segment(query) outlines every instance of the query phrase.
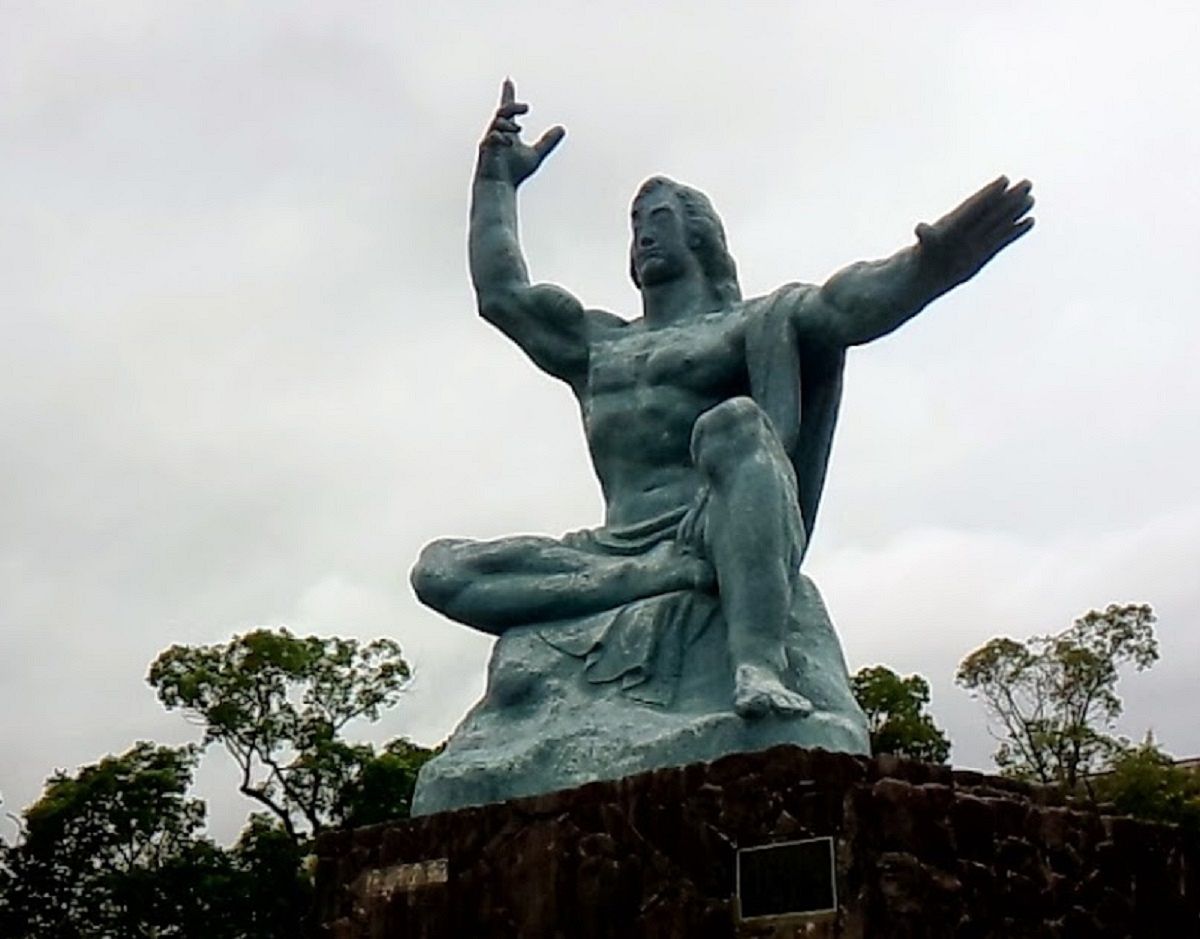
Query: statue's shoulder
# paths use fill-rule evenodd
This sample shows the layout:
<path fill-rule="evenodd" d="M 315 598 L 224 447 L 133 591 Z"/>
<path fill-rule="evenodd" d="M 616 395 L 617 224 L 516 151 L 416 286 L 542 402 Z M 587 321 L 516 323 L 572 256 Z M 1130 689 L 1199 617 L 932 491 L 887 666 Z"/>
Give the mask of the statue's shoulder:
<path fill-rule="evenodd" d="M 590 327 L 594 330 L 602 333 L 617 330 L 626 330 L 638 322 L 628 320 L 608 311 L 596 308 L 586 308 L 585 313 Z"/>
<path fill-rule="evenodd" d="M 530 304 L 540 311 L 545 318 L 561 322 L 583 322 L 590 333 L 623 328 L 628 325 L 628 321 L 610 312 L 601 309 L 585 307 L 573 293 L 558 284 L 546 282 L 533 285 L 527 292 Z"/>
<path fill-rule="evenodd" d="M 743 314 L 739 318 L 748 354 L 786 347 L 790 347 L 808 361 L 817 357 L 826 358 L 835 364 L 844 360 L 844 346 L 829 340 L 819 285 L 795 282 L 786 284 L 768 294 L 746 300 L 742 305 Z"/>
<path fill-rule="evenodd" d="M 622 345 L 623 341 L 635 331 L 634 323 L 608 311 L 595 308 L 586 308 L 585 313 L 587 343 L 593 354 L 603 348 L 616 348 Z"/>
<path fill-rule="evenodd" d="M 737 309 L 740 315 L 748 319 L 754 319 L 774 313 L 797 308 L 814 296 L 819 288 L 815 285 L 799 282 L 790 282 L 779 287 L 770 293 L 746 299 L 740 302 Z"/>

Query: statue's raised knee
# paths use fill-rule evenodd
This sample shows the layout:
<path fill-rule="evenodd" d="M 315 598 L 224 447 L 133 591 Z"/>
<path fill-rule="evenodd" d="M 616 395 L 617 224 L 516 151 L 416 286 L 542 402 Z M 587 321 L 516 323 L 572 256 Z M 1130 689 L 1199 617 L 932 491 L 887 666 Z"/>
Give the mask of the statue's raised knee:
<path fill-rule="evenodd" d="M 462 588 L 464 581 L 464 566 L 457 549 L 464 543 L 459 539 L 439 539 L 427 545 L 421 552 L 410 573 L 410 582 L 416 595 L 422 603 L 444 614 L 449 604 Z"/>
<path fill-rule="evenodd" d="M 775 435 L 767 415 L 751 398 L 742 396 L 727 400 L 703 413 L 693 425 L 691 440 L 691 454 L 694 464 L 709 477 L 719 476 L 722 467 L 770 447 Z"/>
<path fill-rule="evenodd" d="M 765 475 L 787 482 L 791 490 L 795 489 L 794 472 L 783 446 L 768 416 L 754 400 L 744 396 L 730 399 L 703 413 L 692 426 L 691 453 L 693 463 L 705 478 L 718 488 L 750 464 L 756 464 Z"/>

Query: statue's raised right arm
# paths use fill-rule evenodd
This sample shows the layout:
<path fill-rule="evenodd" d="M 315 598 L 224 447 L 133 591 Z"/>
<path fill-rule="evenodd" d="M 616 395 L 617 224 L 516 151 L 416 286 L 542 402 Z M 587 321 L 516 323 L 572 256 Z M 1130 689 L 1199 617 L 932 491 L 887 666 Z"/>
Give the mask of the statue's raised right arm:
<path fill-rule="evenodd" d="M 528 111 L 528 105 L 516 101 L 514 83 L 505 79 L 499 106 L 480 144 L 473 186 L 469 233 L 469 264 L 481 316 L 516 342 L 540 369 L 573 385 L 586 374 L 587 358 L 586 313 L 577 299 L 555 285 L 531 285 L 519 242 L 516 192 L 521 183 L 533 174 L 566 134 L 562 127 L 554 126 L 532 145 L 522 142 L 516 117 Z"/>
<path fill-rule="evenodd" d="M 842 346 L 864 344 L 891 332 L 922 310 L 930 301 L 972 277 L 1001 250 L 1031 229 L 1034 219 L 1027 214 L 1035 203 L 1027 180 L 1011 186 L 1003 176 L 990 183 L 933 224 L 920 223 L 916 229 L 917 243 L 882 261 L 854 263 L 833 276 L 817 293 L 817 303 L 800 315 L 817 324 L 823 334 Z"/>

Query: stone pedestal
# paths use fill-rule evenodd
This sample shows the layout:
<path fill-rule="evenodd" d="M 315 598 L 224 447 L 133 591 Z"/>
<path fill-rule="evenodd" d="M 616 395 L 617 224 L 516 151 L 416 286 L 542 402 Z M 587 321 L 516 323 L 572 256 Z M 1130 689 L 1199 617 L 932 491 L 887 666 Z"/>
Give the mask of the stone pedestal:
<path fill-rule="evenodd" d="M 432 939 L 644 937 L 651 939 L 722 937 L 996 937 L 1200 937 L 1200 843 L 1171 828 L 1098 813 L 1045 789 L 985 775 L 884 757 L 873 759 L 784 746 L 533 797 L 324 836 L 317 843 L 318 934 L 325 937 Z M 833 910 L 742 920 L 735 890 L 738 850 L 824 836 L 832 837 L 836 896 Z"/>

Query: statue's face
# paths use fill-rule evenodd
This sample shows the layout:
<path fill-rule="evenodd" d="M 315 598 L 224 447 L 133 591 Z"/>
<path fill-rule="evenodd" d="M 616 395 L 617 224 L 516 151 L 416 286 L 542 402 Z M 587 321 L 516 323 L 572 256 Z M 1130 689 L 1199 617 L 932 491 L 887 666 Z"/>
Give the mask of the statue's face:
<path fill-rule="evenodd" d="M 642 287 L 652 286 L 674 280 L 685 275 L 697 265 L 688 243 L 681 207 L 671 193 L 663 189 L 655 189 L 635 200 L 631 216 L 632 228 L 631 255 L 634 269 Z"/>

